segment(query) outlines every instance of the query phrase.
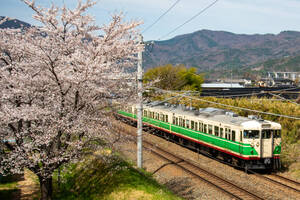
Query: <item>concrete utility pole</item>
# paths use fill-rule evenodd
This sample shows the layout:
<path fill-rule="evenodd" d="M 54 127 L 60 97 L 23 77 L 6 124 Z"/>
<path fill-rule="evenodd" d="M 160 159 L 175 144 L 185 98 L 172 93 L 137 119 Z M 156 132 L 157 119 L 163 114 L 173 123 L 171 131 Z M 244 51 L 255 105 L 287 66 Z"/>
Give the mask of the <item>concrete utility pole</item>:
<path fill-rule="evenodd" d="M 142 80 L 143 78 L 142 59 L 142 52 L 144 51 L 140 51 L 138 54 L 138 60 L 137 73 L 138 95 L 137 114 L 137 164 L 138 168 L 142 168 L 143 166 L 142 147 L 142 123 L 143 101 L 142 94 L 143 84 Z M 139 42 L 141 43 L 143 42 L 143 38 L 142 35 L 139 35 Z"/>

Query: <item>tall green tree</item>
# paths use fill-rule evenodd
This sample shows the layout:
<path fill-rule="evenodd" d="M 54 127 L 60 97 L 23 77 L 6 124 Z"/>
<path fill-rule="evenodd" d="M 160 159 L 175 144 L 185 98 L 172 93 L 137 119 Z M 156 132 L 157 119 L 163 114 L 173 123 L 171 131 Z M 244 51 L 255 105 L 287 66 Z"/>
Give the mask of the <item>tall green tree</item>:
<path fill-rule="evenodd" d="M 144 76 L 144 82 L 147 83 L 151 83 L 156 87 L 167 90 L 182 90 L 201 91 L 201 84 L 203 83 L 204 79 L 202 74 L 197 74 L 197 68 L 194 67 L 188 68 L 183 65 L 173 66 L 172 64 L 168 64 L 166 65 L 148 69 Z"/>

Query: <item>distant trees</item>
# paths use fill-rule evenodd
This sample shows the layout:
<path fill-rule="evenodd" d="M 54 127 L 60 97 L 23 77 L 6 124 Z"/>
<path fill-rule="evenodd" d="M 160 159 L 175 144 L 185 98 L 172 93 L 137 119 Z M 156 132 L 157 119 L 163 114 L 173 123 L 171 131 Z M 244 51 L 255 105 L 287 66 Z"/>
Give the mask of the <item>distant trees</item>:
<path fill-rule="evenodd" d="M 144 82 L 147 83 L 151 83 L 156 87 L 163 89 L 170 90 L 182 90 L 201 91 L 201 85 L 204 81 L 203 75 L 199 74 L 197 74 L 197 68 L 192 67 L 188 68 L 183 65 L 174 66 L 170 64 L 165 65 L 149 69 L 144 75 Z"/>
<path fill-rule="evenodd" d="M 10 171 L 14 173 L 20 173 L 25 166 L 39 177 L 41 192 L 41 199 L 51 199 L 52 193 L 52 173 L 63 164 L 77 159 L 88 146 L 96 141 L 104 138 L 111 139 L 109 111 L 108 106 L 110 97 L 117 95 L 119 101 L 127 102 L 135 90 L 134 84 L 128 84 L 128 81 L 134 81 L 135 74 L 130 75 L 125 73 L 133 64 L 136 60 L 135 55 L 144 47 L 136 42 L 137 34 L 135 28 L 140 22 L 123 22 L 123 15 L 113 15 L 110 23 L 101 27 L 96 26 L 89 15 L 84 14 L 86 10 L 95 4 L 90 0 L 84 2 L 78 1 L 77 8 L 70 10 L 64 6 L 61 8 L 54 6 L 48 9 L 36 6 L 33 0 L 23 0 L 35 13 L 34 18 L 40 22 L 41 26 L 37 27 L 29 27 L 25 30 L 1 29 L 0 31 L 0 142 L 7 138 L 15 140 L 14 146 L 5 152 L 0 150 L 0 174 Z"/>

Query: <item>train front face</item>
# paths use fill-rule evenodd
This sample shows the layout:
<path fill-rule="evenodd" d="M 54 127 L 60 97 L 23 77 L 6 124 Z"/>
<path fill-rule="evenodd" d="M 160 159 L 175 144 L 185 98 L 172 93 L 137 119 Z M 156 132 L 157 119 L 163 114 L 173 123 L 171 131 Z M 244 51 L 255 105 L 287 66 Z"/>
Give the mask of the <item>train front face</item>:
<path fill-rule="evenodd" d="M 267 121 L 252 120 L 242 124 L 243 129 L 243 143 L 250 144 L 250 148 L 251 150 L 249 154 L 250 155 L 249 160 L 245 161 L 245 166 L 249 169 L 280 169 L 281 138 L 281 125 L 275 122 Z"/>

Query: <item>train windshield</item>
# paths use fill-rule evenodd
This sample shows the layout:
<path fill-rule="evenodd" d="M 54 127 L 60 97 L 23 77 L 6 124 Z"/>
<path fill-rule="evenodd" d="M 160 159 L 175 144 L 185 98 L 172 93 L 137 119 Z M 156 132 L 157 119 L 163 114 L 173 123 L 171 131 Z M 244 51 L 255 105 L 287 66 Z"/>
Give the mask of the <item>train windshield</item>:
<path fill-rule="evenodd" d="M 254 139 L 259 138 L 259 130 L 244 130 L 244 138 L 247 139 Z"/>
<path fill-rule="evenodd" d="M 271 135 L 274 134 L 274 130 L 262 130 L 262 139 L 267 139 L 271 138 Z"/>

